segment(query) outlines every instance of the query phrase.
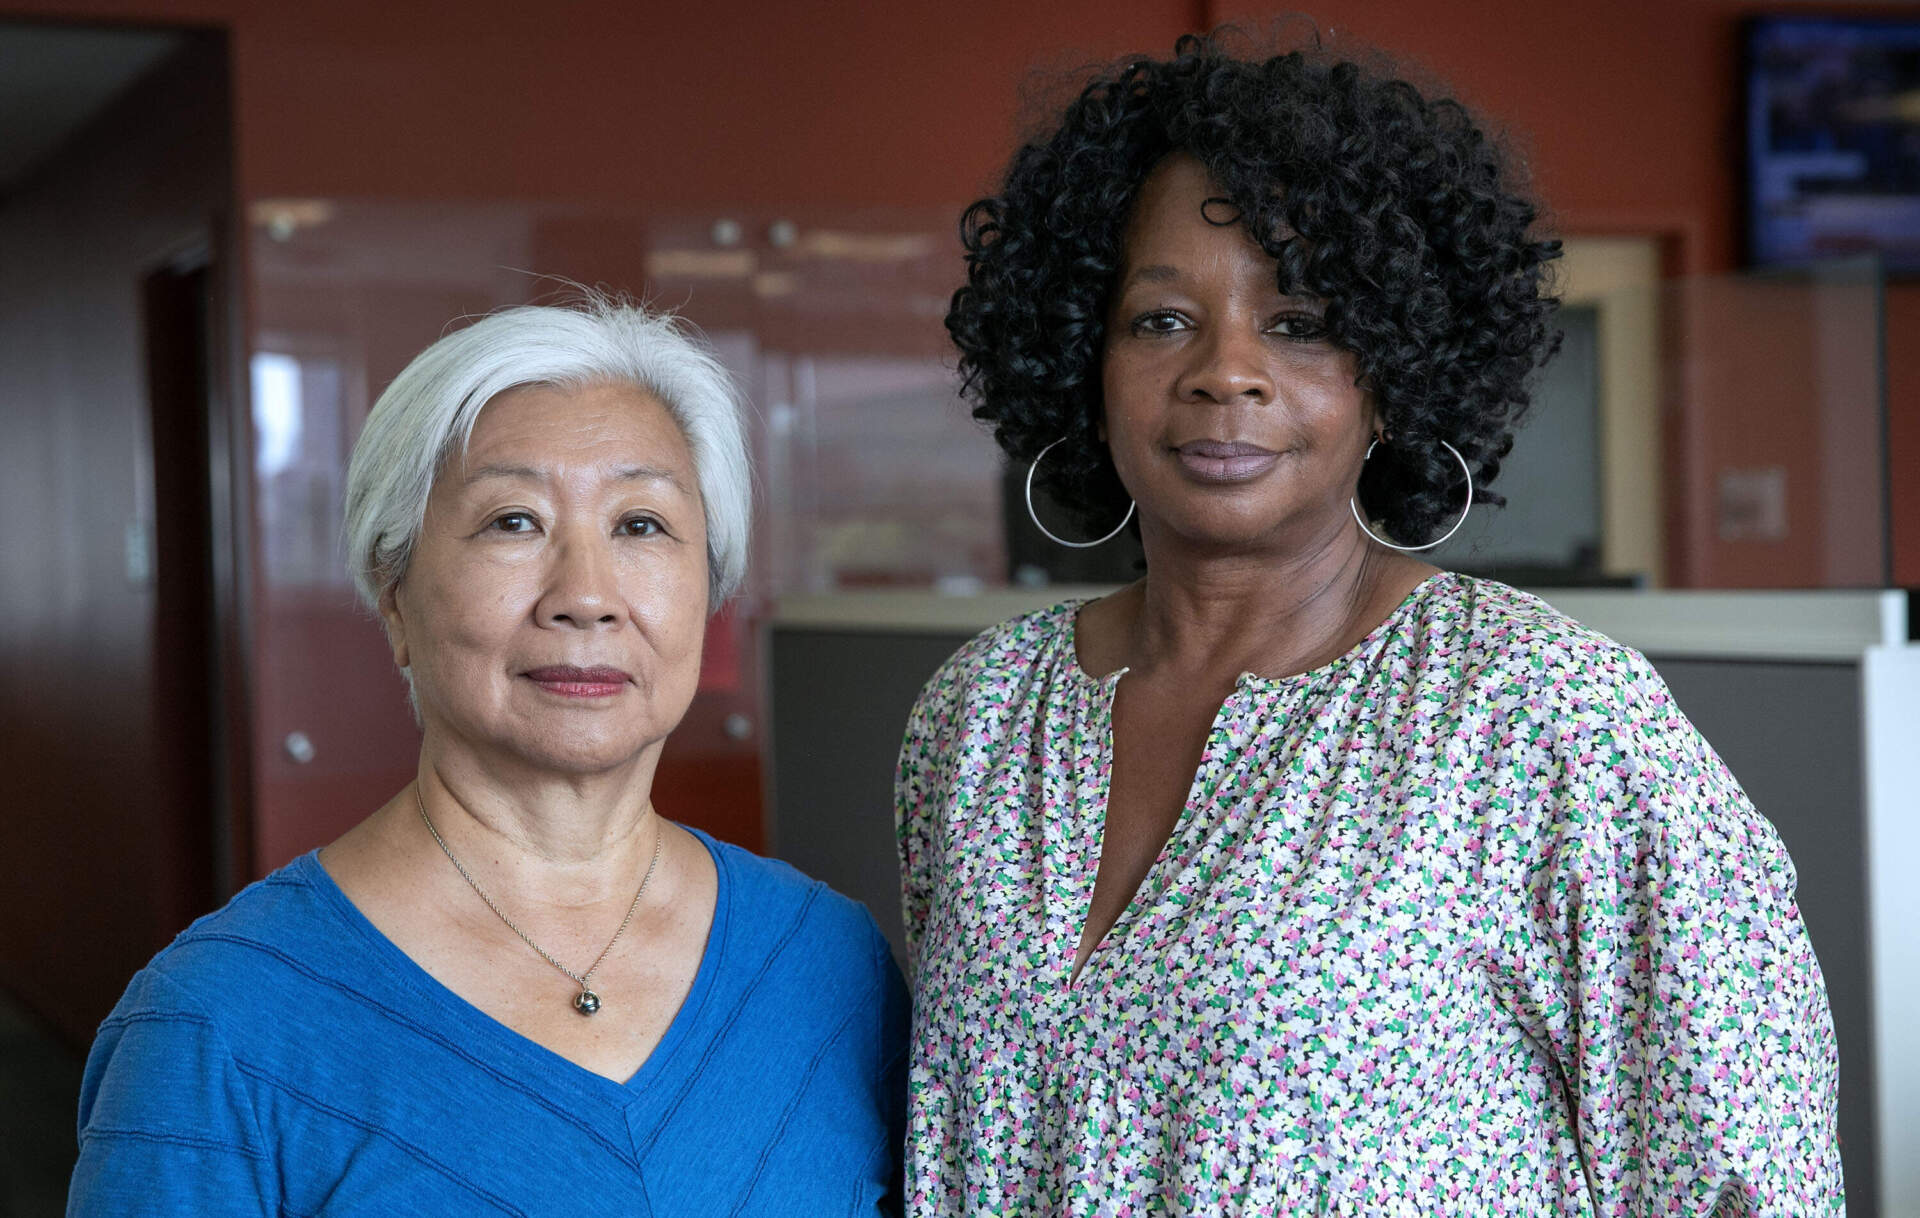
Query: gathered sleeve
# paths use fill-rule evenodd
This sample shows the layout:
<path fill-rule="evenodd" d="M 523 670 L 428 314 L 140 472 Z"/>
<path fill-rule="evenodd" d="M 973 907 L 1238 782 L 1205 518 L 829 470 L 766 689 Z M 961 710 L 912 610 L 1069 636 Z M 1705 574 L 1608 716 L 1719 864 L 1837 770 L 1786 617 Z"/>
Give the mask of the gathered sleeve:
<path fill-rule="evenodd" d="M 1791 1218 L 1845 1213 L 1836 1127 L 1837 1054 L 1824 983 L 1795 901 L 1796 874 L 1779 837 L 1684 716 L 1645 659 L 1623 650 L 1612 687 L 1578 691 L 1556 686 L 1550 712 L 1534 721 L 1542 746 L 1513 768 L 1532 771 L 1537 786 L 1508 839 L 1523 842 L 1511 865 L 1492 969 L 1525 1027 L 1557 1063 L 1580 1161 L 1601 1216 L 1733 1214 Z"/>
<path fill-rule="evenodd" d="M 910 972 L 915 971 L 932 903 L 944 811 L 948 799 L 953 763 L 953 737 L 957 716 L 959 655 L 942 667 L 927 684 L 910 712 L 897 764 L 894 788 L 896 827 L 902 890 L 902 907 Z"/>

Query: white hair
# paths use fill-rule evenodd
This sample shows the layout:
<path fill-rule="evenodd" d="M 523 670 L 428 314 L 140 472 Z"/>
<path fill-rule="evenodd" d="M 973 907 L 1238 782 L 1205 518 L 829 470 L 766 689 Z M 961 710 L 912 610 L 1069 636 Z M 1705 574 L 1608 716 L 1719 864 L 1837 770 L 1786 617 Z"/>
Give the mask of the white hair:
<path fill-rule="evenodd" d="M 745 573 L 750 530 L 751 478 L 740 399 L 728 374 L 702 338 L 683 320 L 595 292 L 565 306 L 524 306 L 505 309 L 439 339 L 413 359 L 378 398 L 355 444 L 347 479 L 345 537 L 349 566 L 360 599 L 377 613 L 381 596 L 403 578 L 423 524 L 433 480 L 450 457 L 464 453 L 479 414 L 488 402 L 506 390 L 529 385 L 572 387 L 608 382 L 632 385 L 657 399 L 682 430 L 692 453 L 706 522 L 710 609 L 719 607 L 738 587 Z"/>

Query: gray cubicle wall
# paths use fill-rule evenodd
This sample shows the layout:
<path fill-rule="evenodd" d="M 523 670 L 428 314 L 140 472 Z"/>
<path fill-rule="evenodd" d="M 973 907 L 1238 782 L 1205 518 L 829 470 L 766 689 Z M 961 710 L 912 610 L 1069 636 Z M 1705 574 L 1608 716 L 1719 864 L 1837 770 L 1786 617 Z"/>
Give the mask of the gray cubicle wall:
<path fill-rule="evenodd" d="M 866 903 L 902 961 L 904 953 L 892 804 L 892 778 L 907 714 L 926 680 L 970 635 L 776 628 L 770 646 L 771 796 L 768 820 L 768 850 L 807 873 Z"/>
<path fill-rule="evenodd" d="M 1678 659 L 1650 656 L 1684 712 L 1720 754 L 1756 806 L 1779 830 L 1798 873 L 1798 902 L 1827 984 L 1841 1058 L 1839 1127 L 1852 1218 L 1877 1218 L 1879 1193 L 1874 1145 L 1874 1063 L 1868 927 L 1861 669 L 1859 664 Z"/>
<path fill-rule="evenodd" d="M 1756 804 L 1778 827 L 1800 873 L 1799 902 L 1828 984 L 1841 1054 L 1840 1133 L 1853 1218 L 1878 1217 L 1866 898 L 1861 671 L 1857 663 L 1682 659 L 1650 655 L 1684 711 L 1721 754 Z M 775 625 L 769 650 L 772 729 L 770 847 L 778 856 L 867 904 L 899 954 L 902 942 L 890 785 L 902 728 L 912 702 L 930 675 L 972 632 Z"/>

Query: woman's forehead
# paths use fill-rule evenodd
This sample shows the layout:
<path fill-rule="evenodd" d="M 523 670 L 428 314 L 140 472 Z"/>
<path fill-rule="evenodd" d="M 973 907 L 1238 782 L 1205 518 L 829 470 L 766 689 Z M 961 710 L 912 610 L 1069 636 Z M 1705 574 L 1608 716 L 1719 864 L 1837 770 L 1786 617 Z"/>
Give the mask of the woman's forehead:
<path fill-rule="evenodd" d="M 464 484 L 490 479 L 540 480 L 590 470 L 616 481 L 668 480 L 687 489 L 693 456 L 678 423 L 654 395 L 635 386 L 606 383 L 576 386 L 523 385 L 496 395 L 479 414 L 458 467 Z"/>
<path fill-rule="evenodd" d="M 463 485 L 469 487 L 491 482 L 506 483 L 554 483 L 575 475 L 580 471 L 563 463 L 557 462 L 534 465 L 490 463 L 476 466 L 470 460 L 462 465 L 460 480 Z M 591 469 L 605 481 L 631 483 L 665 483 L 691 493 L 681 470 L 669 465 L 623 464 L 616 462 L 599 462 Z"/>
<path fill-rule="evenodd" d="M 1200 163 L 1182 153 L 1163 162 L 1142 185 L 1125 230 L 1121 273 L 1126 282 L 1170 282 L 1202 270 L 1205 263 L 1225 257 L 1271 279 L 1275 262 L 1241 221 L 1241 209 L 1227 198 Z"/>

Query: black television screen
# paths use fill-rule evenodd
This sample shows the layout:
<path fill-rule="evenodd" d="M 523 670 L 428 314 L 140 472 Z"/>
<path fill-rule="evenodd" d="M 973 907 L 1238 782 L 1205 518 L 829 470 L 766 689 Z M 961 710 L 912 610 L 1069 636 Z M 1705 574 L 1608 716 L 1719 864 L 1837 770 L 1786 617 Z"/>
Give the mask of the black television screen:
<path fill-rule="evenodd" d="M 1920 273 L 1920 22 L 1808 17 L 1753 18 L 1746 26 L 1747 233 L 1749 258 L 1755 265 L 1780 265 L 1876 253 L 1890 272 Z"/>

